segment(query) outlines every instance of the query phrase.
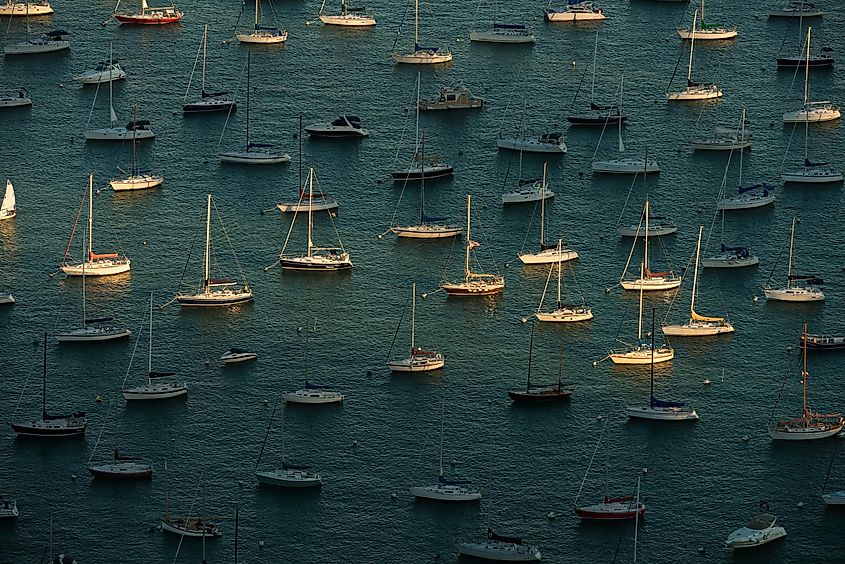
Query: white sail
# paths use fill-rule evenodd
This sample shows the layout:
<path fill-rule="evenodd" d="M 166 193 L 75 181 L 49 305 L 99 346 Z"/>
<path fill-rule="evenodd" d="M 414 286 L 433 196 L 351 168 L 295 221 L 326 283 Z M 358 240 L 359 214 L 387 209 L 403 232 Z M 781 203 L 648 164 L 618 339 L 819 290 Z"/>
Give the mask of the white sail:
<path fill-rule="evenodd" d="M 12 211 L 16 209 L 16 200 L 13 186 L 11 181 L 7 180 L 6 187 L 3 199 L 0 205 L 0 212 L 8 212 Z"/>

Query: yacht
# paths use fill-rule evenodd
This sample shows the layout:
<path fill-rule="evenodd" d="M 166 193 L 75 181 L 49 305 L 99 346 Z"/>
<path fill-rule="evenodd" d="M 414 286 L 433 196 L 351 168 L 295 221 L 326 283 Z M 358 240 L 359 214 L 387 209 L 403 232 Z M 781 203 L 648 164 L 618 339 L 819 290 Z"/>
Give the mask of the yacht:
<path fill-rule="evenodd" d="M 568 151 L 562 133 L 552 132 L 554 133 L 544 133 L 537 137 L 531 137 L 509 138 L 499 137 L 497 140 L 497 145 L 499 149 L 505 149 L 517 151 L 544 153 L 551 153 L 564 154 Z"/>
<path fill-rule="evenodd" d="M 551 7 L 552 1 L 550 0 L 549 5 L 543 10 L 546 21 L 551 22 L 565 22 L 596 21 L 603 20 L 607 18 L 602 9 L 596 6 L 594 2 L 588 1 L 581 1 L 581 2 L 569 0 L 566 6 L 561 8 L 555 8 Z"/>
<path fill-rule="evenodd" d="M 776 521 L 776 517 L 770 514 L 760 514 L 755 517 L 745 526 L 731 533 L 725 541 L 725 545 L 729 548 L 737 549 L 742 548 L 750 548 L 762 545 L 787 535 L 783 527 L 775 525 Z"/>
<path fill-rule="evenodd" d="M 344 115 L 329 123 L 317 123 L 304 127 L 304 131 L 313 137 L 342 138 L 348 137 L 355 138 L 367 137 L 370 133 L 362 127 L 361 118 L 351 115 Z"/>

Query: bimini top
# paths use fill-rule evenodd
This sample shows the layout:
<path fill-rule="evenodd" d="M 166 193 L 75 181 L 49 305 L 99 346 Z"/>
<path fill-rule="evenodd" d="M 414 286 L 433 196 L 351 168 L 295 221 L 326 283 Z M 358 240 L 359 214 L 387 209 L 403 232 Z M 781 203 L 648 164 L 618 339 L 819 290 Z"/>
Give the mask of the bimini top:
<path fill-rule="evenodd" d="M 424 47 L 416 43 L 415 44 L 415 51 L 424 51 L 428 52 L 435 53 L 439 50 L 439 47 Z"/>
<path fill-rule="evenodd" d="M 496 541 L 515 544 L 520 545 L 522 544 L 522 539 L 517 537 L 512 537 L 504 536 L 496 534 L 493 530 L 488 527 L 487 532 L 487 538 L 491 540 Z"/>
<path fill-rule="evenodd" d="M 53 31 L 46 32 L 45 35 L 50 38 L 59 39 L 65 36 L 69 36 L 69 32 L 65 30 L 51 30 Z"/>
<path fill-rule="evenodd" d="M 806 158 L 805 158 L 804 162 L 804 166 L 807 167 L 815 167 L 828 166 L 828 162 L 813 162 Z"/>
<path fill-rule="evenodd" d="M 770 514 L 760 514 L 756 516 L 748 523 L 747 528 L 755 530 L 764 530 L 774 525 L 776 517 Z"/>
<path fill-rule="evenodd" d="M 765 195 L 768 195 L 768 190 L 772 188 L 766 183 L 764 182 L 760 184 L 756 184 L 745 187 L 739 187 L 738 192 L 740 194 L 759 189 L 763 189 Z"/>

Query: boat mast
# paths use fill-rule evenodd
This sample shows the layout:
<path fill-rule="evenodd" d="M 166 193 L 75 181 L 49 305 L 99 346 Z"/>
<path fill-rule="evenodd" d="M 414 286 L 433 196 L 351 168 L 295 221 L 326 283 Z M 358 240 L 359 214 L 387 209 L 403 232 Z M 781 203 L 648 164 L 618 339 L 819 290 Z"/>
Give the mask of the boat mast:
<path fill-rule="evenodd" d="M 543 251 L 545 231 L 545 206 L 546 194 L 547 180 L 546 182 L 547 174 L 547 163 L 544 161 L 543 178 L 541 188 L 541 211 L 540 234 L 540 250 Z M 557 259 L 561 259 L 559 255 Z"/>
<path fill-rule="evenodd" d="M 117 118 L 113 106 L 113 81 L 109 79 L 109 106 L 110 114 L 109 113 L 110 124 L 113 126 L 117 122 Z M 133 132 L 133 138 L 134 136 L 134 130 Z"/>
<path fill-rule="evenodd" d="M 688 69 L 688 82 L 687 87 L 689 88 L 691 80 L 691 70 L 693 62 L 694 45 L 695 37 L 695 28 L 698 11 L 697 9 L 694 14 L 694 17 L 691 32 L 691 38 L 690 53 Z"/>
<path fill-rule="evenodd" d="M 636 499 L 635 506 L 636 510 L 635 517 L 634 542 L 633 557 L 633 564 L 636 564 L 637 560 L 637 551 L 638 531 L 639 505 L 640 484 L 641 480 L 641 476 L 638 476 L 638 481 Z"/>
<path fill-rule="evenodd" d="M 806 52 L 805 73 L 804 88 L 804 105 L 807 106 L 809 99 L 808 87 L 809 71 L 810 49 L 811 35 L 812 27 L 808 27 L 807 41 Z"/>
<path fill-rule="evenodd" d="M 416 286 L 415 281 L 412 285 L 412 315 L 411 338 L 411 354 L 413 355 L 415 348 L 415 303 L 416 291 L 415 293 Z"/>
<path fill-rule="evenodd" d="M 418 31 L 419 17 L 419 0 L 415 0 L 415 51 L 417 51 L 419 46 L 419 35 Z M 418 75 L 419 78 L 419 72 Z"/>
<path fill-rule="evenodd" d="M 420 132 L 419 128 L 420 102 L 421 74 L 418 70 L 416 105 L 415 140 L 415 146 L 414 157 L 419 159 L 421 176 L 424 176 L 424 164 L 419 155 L 420 147 Z"/>
<path fill-rule="evenodd" d="M 201 85 L 201 96 L 204 97 L 205 95 L 206 64 L 207 38 L 208 24 L 205 24 L 204 28 L 203 39 L 203 57 L 202 62 Z"/>
<path fill-rule="evenodd" d="M 471 245 L 472 245 L 470 226 L 471 228 L 471 196 L 469 193 L 467 196 L 467 239 L 465 259 L 465 278 L 467 282 L 469 281 L 471 272 L 470 271 L 469 262 Z"/>
<path fill-rule="evenodd" d="M 654 389 L 654 367 L 655 345 L 655 312 L 656 308 L 652 307 L 652 320 L 651 343 L 651 352 L 650 375 L 650 393 L 649 406 L 651 406 L 654 395 L 653 393 Z"/>
<path fill-rule="evenodd" d="M 204 258 L 204 288 L 206 292 L 208 292 L 210 283 L 210 257 L 211 235 L 211 210 L 212 198 L 211 194 L 207 194 L 207 201 L 206 226 L 206 232 Z"/>
<path fill-rule="evenodd" d="M 46 381 L 47 373 L 47 334 L 45 331 L 44 336 L 43 366 L 43 379 L 42 402 L 42 416 L 45 420 L 47 415 L 46 405 L 47 385 Z"/>
<path fill-rule="evenodd" d="M 617 120 L 618 126 L 618 150 L 619 154 L 624 153 L 625 149 L 623 142 L 622 135 L 622 120 L 621 118 Z M 622 111 L 623 89 L 624 73 L 620 79 L 619 111 L 621 117 Z M 644 168 L 644 174 L 647 172 Z M 646 168 L 647 166 L 647 158 L 646 160 Z"/>
<path fill-rule="evenodd" d="M 795 222 L 795 218 L 793 218 L 792 223 L 791 231 L 789 252 L 788 265 L 787 288 L 791 288 L 791 270 L 792 266 L 793 246 L 794 238 Z"/>
<path fill-rule="evenodd" d="M 803 367 L 802 371 L 803 391 L 803 409 L 802 414 L 804 418 L 808 418 L 809 412 L 807 405 L 807 380 L 808 376 L 807 367 L 807 326 L 805 321 L 803 329 L 804 336 L 803 343 Z"/>
<path fill-rule="evenodd" d="M 255 11 L 254 28 L 256 32 L 259 28 L 259 0 L 256 0 L 255 5 Z"/>
<path fill-rule="evenodd" d="M 424 130 L 422 136 L 419 142 L 420 148 L 420 152 L 419 156 L 421 165 L 420 184 L 420 224 L 421 226 L 425 224 L 424 204 L 425 203 L 424 196 L 424 187 L 425 189 L 424 180 L 425 175 L 424 172 Z M 419 106 L 419 99 L 418 104 Z"/>
<path fill-rule="evenodd" d="M 89 174 L 89 185 L 88 196 L 89 200 L 88 219 L 88 231 L 87 252 L 87 256 L 84 258 L 83 263 L 90 261 L 93 250 L 93 246 L 92 242 L 93 236 L 93 174 Z"/>
<path fill-rule="evenodd" d="M 314 170 L 312 166 L 309 170 L 309 188 L 308 211 L 307 245 L 307 256 L 311 258 L 312 252 L 312 213 L 313 191 L 313 180 Z"/>
<path fill-rule="evenodd" d="M 700 247 L 702 236 L 703 229 L 703 225 L 700 225 L 696 249 L 696 255 L 695 266 L 691 300 L 690 311 L 691 317 L 694 312 L 695 301 L 697 293 L 697 282 L 699 267 Z"/>
<path fill-rule="evenodd" d="M 441 407 L 441 422 L 439 454 L 439 476 L 443 476 L 443 442 L 444 430 L 445 408 L 445 400 L 442 400 Z"/>
<path fill-rule="evenodd" d="M 741 114 L 741 141 L 745 141 L 745 133 L 746 111 L 743 107 Z M 740 156 L 739 177 L 739 188 L 742 188 L 743 157 L 744 150 L 740 148 L 739 158 Z M 723 211 L 723 221 L 724 219 L 724 209 Z"/>
<path fill-rule="evenodd" d="M 152 372 L 152 364 L 153 332 L 153 291 L 150 294 L 150 312 L 149 335 L 149 341 L 148 364 L 148 377 Z"/>
<path fill-rule="evenodd" d="M 644 263 L 641 261 L 640 291 L 639 300 L 638 328 L 638 344 L 642 339 L 642 312 L 643 306 L 644 278 L 643 280 L 644 272 Z"/>
<path fill-rule="evenodd" d="M 561 343 L 559 350 L 559 359 L 558 382 L 558 392 L 562 392 L 562 380 L 563 358 L 563 348 Z"/>
<path fill-rule="evenodd" d="M 250 95 L 250 80 L 251 58 L 251 53 L 248 53 L 247 76 L 247 87 L 246 100 L 247 104 L 246 113 L 246 151 L 249 152 L 250 145 L 249 140 L 249 117 Z"/>
<path fill-rule="evenodd" d="M 592 68 L 591 94 L 591 111 L 592 109 L 592 105 L 594 101 L 595 80 L 596 72 L 597 51 L 598 41 L 598 31 L 597 29 L 594 45 L 593 70 Z"/>
<path fill-rule="evenodd" d="M 557 308 L 559 311 L 562 307 L 561 296 L 561 282 L 562 260 L 559 260 L 557 262 L 558 277 L 557 284 Z M 557 247 L 558 257 L 560 259 L 562 254 L 562 239 L 559 239 Z"/>
<path fill-rule="evenodd" d="M 528 363 L 527 380 L 527 385 L 526 392 L 530 391 L 531 386 L 531 382 L 530 380 L 532 364 L 533 342 L 535 326 L 533 322 L 532 322 L 530 338 L 529 347 Z"/>
<path fill-rule="evenodd" d="M 164 520 L 167 521 L 169 520 L 168 487 L 168 475 L 167 462 L 165 458 L 164 467 L 163 494 L 163 508 Z"/>
<path fill-rule="evenodd" d="M 649 203 L 647 199 L 644 206 L 645 222 L 644 247 L 643 264 L 643 268 L 644 272 L 648 272 L 648 246 L 649 224 Z M 641 273 L 641 282 L 643 281 L 643 277 Z M 647 156 L 646 159 L 647 162 Z M 645 178 L 645 172 L 644 175 Z"/>

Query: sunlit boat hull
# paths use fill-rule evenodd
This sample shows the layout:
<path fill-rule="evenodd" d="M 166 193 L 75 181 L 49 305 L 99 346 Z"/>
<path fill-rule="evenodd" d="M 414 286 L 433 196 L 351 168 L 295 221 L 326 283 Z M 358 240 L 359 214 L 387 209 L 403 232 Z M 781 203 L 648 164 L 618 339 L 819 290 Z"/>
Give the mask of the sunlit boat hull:
<path fill-rule="evenodd" d="M 815 289 L 811 290 L 803 288 L 784 288 L 782 289 L 765 289 L 764 293 L 767 300 L 775 301 L 794 302 L 815 302 L 824 301 L 825 297 L 821 290 Z"/>
<path fill-rule="evenodd" d="M 375 18 L 368 16 L 353 14 L 347 14 L 345 15 L 320 15 L 319 18 L 324 25 L 330 25 L 348 27 L 369 27 L 377 25 Z"/>
<path fill-rule="evenodd" d="M 735 332 L 734 327 L 729 323 L 688 322 L 682 325 L 666 325 L 661 328 L 664 335 L 673 336 L 689 337 L 704 336 L 711 336 Z"/>
<path fill-rule="evenodd" d="M 637 406 L 633 407 L 628 407 L 624 410 L 626 415 L 631 418 L 660 421 L 683 421 L 698 420 L 699 416 L 695 410 L 688 407 L 670 408 L 657 408 L 649 406 Z"/>
<path fill-rule="evenodd" d="M 84 263 L 66 264 L 61 265 L 61 271 L 68 276 L 107 276 L 120 274 L 131 271 L 131 259 L 119 259 L 115 260 L 107 259 L 98 259 Z"/>

